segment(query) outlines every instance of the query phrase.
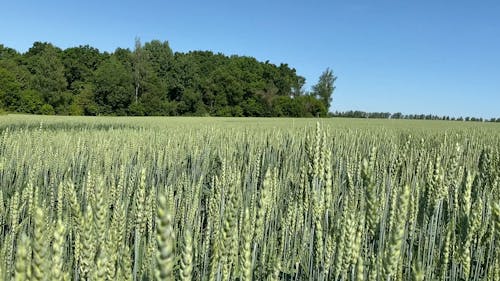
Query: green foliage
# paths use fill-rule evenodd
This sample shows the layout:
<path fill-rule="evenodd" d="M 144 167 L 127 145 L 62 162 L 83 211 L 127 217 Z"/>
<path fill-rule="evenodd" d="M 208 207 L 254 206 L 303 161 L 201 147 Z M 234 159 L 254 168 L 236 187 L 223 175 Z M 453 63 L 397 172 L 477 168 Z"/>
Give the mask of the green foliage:
<path fill-rule="evenodd" d="M 27 68 L 32 73 L 30 86 L 31 88 L 40 92 L 45 102 L 49 103 L 54 107 L 56 107 L 63 103 L 62 93 L 67 89 L 67 82 L 64 73 L 64 65 L 62 62 L 62 51 L 49 43 L 45 43 L 35 42 L 33 46 L 24 56 Z"/>
<path fill-rule="evenodd" d="M 51 115 L 55 114 L 55 111 L 53 107 L 49 104 L 45 104 L 43 105 L 42 105 L 39 112 L 41 113 L 39 114 L 46 115 Z"/>
<path fill-rule="evenodd" d="M 153 40 L 150 42 L 145 43 L 143 49 L 146 54 L 153 69 L 157 76 L 163 79 L 167 77 L 171 67 L 173 63 L 173 53 L 167 41 L 163 42 L 157 40 Z"/>
<path fill-rule="evenodd" d="M 335 89 L 334 82 L 336 81 L 337 77 L 333 75 L 333 71 L 331 69 L 327 68 L 321 75 L 317 84 L 313 86 L 313 90 L 312 94 L 318 98 L 324 105 L 326 109 L 329 109 L 333 98 L 332 95 Z"/>
<path fill-rule="evenodd" d="M 74 89 L 76 85 L 74 84 L 77 82 L 90 82 L 93 76 L 93 72 L 95 71 L 102 61 L 106 56 L 106 55 L 100 53 L 99 50 L 88 45 L 76 47 L 69 48 L 64 50 L 62 56 L 62 61 L 64 65 L 64 75 L 67 81 L 69 89 Z"/>
<path fill-rule="evenodd" d="M 35 42 L 28 52 L 21 54 L 0 44 L 0 108 L 10 111 L 28 113 L 40 113 L 39 100 L 53 108 L 54 114 L 65 115 L 124 115 L 147 116 L 170 115 L 209 116 L 267 116 L 296 117 L 327 116 L 329 105 L 325 90 L 329 90 L 327 83 L 333 84 L 333 75 L 322 77 L 311 96 L 303 90 L 305 79 L 297 74 L 295 69 L 283 63 L 278 65 L 258 61 L 254 58 L 241 56 L 227 56 L 207 51 L 193 51 L 186 53 L 173 52 L 168 43 L 155 40 L 143 44 L 137 38 L 134 50 L 118 48 L 112 53 L 102 53 L 97 49 L 87 45 L 69 48 L 62 50 L 49 43 Z M 31 91 L 29 96 L 23 91 Z M 44 106 L 44 114 L 49 107 Z M 23 98 L 34 98 L 27 101 Z"/>
<path fill-rule="evenodd" d="M 69 109 L 70 115 L 91 115 L 91 116 L 99 114 L 99 108 L 95 100 L 94 89 L 94 84 L 87 82 L 74 82 L 73 85 L 73 97 L 72 102 Z"/>
<path fill-rule="evenodd" d="M 39 92 L 35 90 L 25 90 L 20 93 L 16 103 L 15 110 L 19 112 L 36 114 L 40 113 L 40 110 L 44 102 Z"/>
<path fill-rule="evenodd" d="M 96 70 L 94 83 L 95 85 L 95 100 L 99 107 L 99 113 L 106 114 L 126 115 L 128 106 L 131 104 L 134 92 L 132 75 L 120 61 L 114 56 L 106 61 Z"/>
<path fill-rule="evenodd" d="M 16 104 L 16 96 L 18 96 L 20 89 L 20 85 L 17 80 L 14 74 L 8 70 L 0 66 L 0 108 L 7 109 L 11 109 L 15 108 L 14 104 Z"/>

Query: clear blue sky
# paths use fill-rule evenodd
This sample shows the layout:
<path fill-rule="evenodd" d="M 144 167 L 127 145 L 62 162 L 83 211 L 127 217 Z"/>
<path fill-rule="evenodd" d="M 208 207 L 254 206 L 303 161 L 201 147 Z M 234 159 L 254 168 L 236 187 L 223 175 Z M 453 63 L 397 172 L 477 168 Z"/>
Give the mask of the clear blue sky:
<path fill-rule="evenodd" d="M 173 51 L 203 50 L 251 56 L 278 64 L 284 62 L 297 69 L 298 73 L 306 78 L 308 87 L 315 83 L 323 70 L 330 66 L 338 77 L 332 110 L 354 110 L 433 114 L 457 116 L 500 117 L 500 1 L 483 0 L 479 1 L 402 0 L 298 1 L 237 1 L 156 1 L 146 0 L 96 1 L 29 1 L 17 0 L 2 2 L 0 13 L 0 43 L 24 52 L 36 41 L 48 41 L 62 48 L 87 44 L 98 48 L 102 51 L 112 51 L 117 47 L 133 47 L 136 35 L 144 42 L 156 39 L 169 41 Z"/>

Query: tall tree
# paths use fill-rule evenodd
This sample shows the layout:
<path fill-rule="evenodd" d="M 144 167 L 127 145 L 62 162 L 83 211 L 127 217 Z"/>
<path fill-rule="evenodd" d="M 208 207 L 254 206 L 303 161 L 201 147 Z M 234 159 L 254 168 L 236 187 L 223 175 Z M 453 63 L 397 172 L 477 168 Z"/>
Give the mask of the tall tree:
<path fill-rule="evenodd" d="M 25 55 L 27 67 L 32 75 L 31 88 L 39 92 L 42 96 L 45 102 L 55 108 L 60 107 L 60 112 L 64 111 L 64 107 L 67 102 L 68 98 L 65 92 L 67 87 L 67 82 L 64 73 L 64 65 L 62 61 L 62 50 L 49 43 L 45 43 L 35 42 L 33 45 Z"/>
<path fill-rule="evenodd" d="M 159 78 L 164 79 L 167 75 L 168 71 L 172 68 L 173 52 L 169 45 L 167 41 L 162 42 L 158 40 L 153 40 L 150 42 L 146 42 L 143 47 L 143 49 L 153 70 Z"/>
<path fill-rule="evenodd" d="M 4 108 L 10 110 L 15 110 L 15 106 L 18 99 L 18 94 L 21 88 L 21 86 L 16 79 L 15 74 L 8 69 L 4 68 L 0 65 L 0 108 Z"/>
<path fill-rule="evenodd" d="M 321 75 L 317 84 L 313 86 L 312 90 L 313 90 L 312 94 L 323 103 L 327 111 L 329 110 L 332 100 L 333 91 L 335 90 L 334 82 L 336 81 L 337 77 L 333 75 L 333 72 L 328 67 Z"/>
<path fill-rule="evenodd" d="M 135 103 L 137 103 L 139 96 L 139 92 L 144 79 L 146 75 L 146 62 L 147 58 L 144 56 L 146 55 L 143 49 L 140 39 L 137 36 L 135 39 L 135 47 L 133 55 L 133 67 L 134 71 L 133 76 L 134 76 L 135 96 Z"/>
<path fill-rule="evenodd" d="M 116 57 L 112 56 L 111 58 L 101 64 L 101 66 L 96 70 L 94 83 L 95 85 L 95 99 L 100 108 L 100 114 L 109 114 L 126 115 L 128 106 L 130 105 L 132 98 L 130 94 L 133 90 L 133 76 L 122 63 L 120 63 Z"/>
<path fill-rule="evenodd" d="M 69 48 L 63 51 L 62 58 L 64 66 L 64 74 L 66 78 L 68 84 L 68 88 L 73 89 L 75 88 L 73 84 L 78 81 L 82 82 L 86 82 L 91 80 L 93 73 L 97 68 L 105 56 L 100 54 L 99 50 L 88 45 L 82 46 Z"/>

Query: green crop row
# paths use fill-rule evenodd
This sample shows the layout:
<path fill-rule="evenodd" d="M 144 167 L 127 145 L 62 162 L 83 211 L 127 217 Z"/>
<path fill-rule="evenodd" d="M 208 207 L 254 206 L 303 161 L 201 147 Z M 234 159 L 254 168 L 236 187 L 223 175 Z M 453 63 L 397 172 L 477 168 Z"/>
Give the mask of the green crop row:
<path fill-rule="evenodd" d="M 265 120 L 229 119 L 212 123 L 203 119 L 158 119 L 151 120 L 87 119 L 39 123 L 29 121 L 0 123 L 0 280 L 332 280 L 500 280 L 500 130 L 492 127 L 456 127 L 443 130 L 434 129 L 374 126 L 355 127 L 301 121 L 292 125 L 277 120 L 277 127 Z"/>

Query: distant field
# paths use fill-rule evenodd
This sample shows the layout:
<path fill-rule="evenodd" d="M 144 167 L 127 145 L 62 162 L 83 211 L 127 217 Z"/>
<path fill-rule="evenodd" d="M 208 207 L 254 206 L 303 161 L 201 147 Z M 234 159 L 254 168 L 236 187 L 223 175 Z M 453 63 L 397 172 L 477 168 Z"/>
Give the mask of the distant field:
<path fill-rule="evenodd" d="M 0 118 L 0 280 L 296 280 L 500 280 L 500 123 L 404 120 L 165 117 L 72 117 L 7 115 Z"/>
<path fill-rule="evenodd" d="M 470 128 L 500 130 L 500 123 L 428 120 L 399 120 L 377 119 L 341 118 L 270 118 L 240 117 L 236 118 L 232 117 L 85 117 L 33 115 L 5 115 L 0 117 L 0 126 L 17 126 L 38 124 L 41 122 L 47 125 L 56 125 L 71 126 L 72 124 L 105 125 L 124 125 L 144 127 L 166 127 L 189 126 L 194 128 L 210 126 L 225 127 L 241 127 L 250 128 L 254 127 L 263 128 L 294 129 L 302 129 L 308 126 L 313 126 L 318 122 L 323 126 L 335 128 L 350 128 L 354 129 L 369 128 L 406 129 L 437 129 L 441 130 Z"/>

